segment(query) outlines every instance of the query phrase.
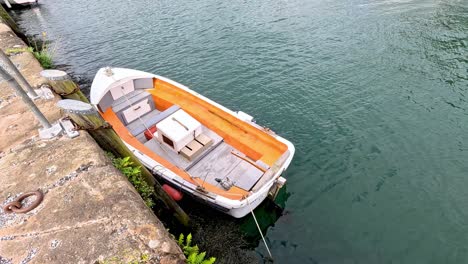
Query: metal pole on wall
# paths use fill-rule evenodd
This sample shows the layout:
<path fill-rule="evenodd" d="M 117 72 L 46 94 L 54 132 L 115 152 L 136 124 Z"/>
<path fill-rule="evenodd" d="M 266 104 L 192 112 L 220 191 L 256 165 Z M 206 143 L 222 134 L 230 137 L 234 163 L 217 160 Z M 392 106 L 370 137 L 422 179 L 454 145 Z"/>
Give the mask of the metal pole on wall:
<path fill-rule="evenodd" d="M 7 81 L 8 83 L 16 92 L 21 97 L 24 102 L 33 113 L 42 126 L 46 129 L 51 128 L 51 125 L 42 113 L 27 94 L 21 87 L 18 83 L 6 70 L 1 67 L 0 68 L 0 77 Z"/>
<path fill-rule="evenodd" d="M 37 93 L 34 90 L 23 76 L 16 67 L 6 54 L 0 49 L 0 63 L 3 63 L 6 67 L 6 69 L 11 71 L 12 73 L 13 71 L 13 77 L 20 82 L 21 86 L 26 88 L 28 92 L 33 98 L 38 97 Z"/>
<path fill-rule="evenodd" d="M 4 0 L 4 2 L 7 6 L 7 7 L 11 9 L 12 7 L 10 3 L 9 4 L 9 0 Z"/>

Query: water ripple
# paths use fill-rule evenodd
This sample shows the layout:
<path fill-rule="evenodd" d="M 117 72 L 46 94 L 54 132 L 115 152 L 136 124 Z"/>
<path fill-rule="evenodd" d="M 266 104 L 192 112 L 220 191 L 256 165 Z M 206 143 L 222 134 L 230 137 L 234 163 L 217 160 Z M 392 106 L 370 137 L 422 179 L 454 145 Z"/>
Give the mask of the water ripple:
<path fill-rule="evenodd" d="M 460 0 L 435 1 L 425 0 L 403 0 L 353 1 L 335 0 L 313 1 L 296 0 L 286 1 L 178 1 L 126 0 L 92 2 L 47 0 L 39 8 L 17 12 L 16 16 L 28 33 L 35 34 L 45 31 L 51 39 L 59 39 L 57 64 L 68 64 L 75 74 L 91 80 L 98 67 L 110 65 L 135 68 L 161 74 L 185 84 L 234 110 L 242 110 L 255 116 L 256 120 L 291 140 L 297 148 L 297 154 L 286 174 L 290 196 L 286 209 L 291 213 L 281 219 L 267 235 L 278 263 L 464 263 L 468 261 L 465 219 L 467 215 L 468 157 L 467 89 L 468 85 L 468 2 Z"/>

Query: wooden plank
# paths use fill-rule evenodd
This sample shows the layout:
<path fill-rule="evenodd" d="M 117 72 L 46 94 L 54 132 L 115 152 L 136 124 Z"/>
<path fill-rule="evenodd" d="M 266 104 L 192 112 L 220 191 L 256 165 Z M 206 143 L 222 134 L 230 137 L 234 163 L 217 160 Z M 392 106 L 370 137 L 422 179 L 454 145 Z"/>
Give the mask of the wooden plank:
<path fill-rule="evenodd" d="M 235 155 L 232 155 L 233 147 L 228 144 L 223 142 L 213 151 L 189 170 L 189 173 L 195 177 L 199 177 L 208 183 L 222 188 L 215 178 L 224 179 L 228 176 L 234 184 L 236 186 L 245 190 L 250 190 L 262 176 L 265 173 L 248 162 Z"/>
<path fill-rule="evenodd" d="M 201 179 L 205 182 L 223 189 L 215 179 L 221 179 L 230 178 L 234 185 L 248 191 L 256 184 L 265 172 L 249 161 L 239 153 L 233 154 L 237 151 L 230 145 L 222 141 L 221 137 L 204 126 L 202 129 L 203 133 L 213 139 L 214 145 L 208 149 L 197 158 L 193 161 L 190 161 L 179 154 L 161 144 L 154 139 L 147 142 L 144 145 L 163 158 L 190 173 L 193 177 L 197 177 Z"/>
<path fill-rule="evenodd" d="M 149 91 L 153 95 L 169 102 L 177 103 L 183 109 L 201 123 L 205 125 L 223 137 L 226 142 L 242 152 L 252 159 L 256 160 L 260 159 L 270 166 L 287 150 L 287 146 L 283 143 L 279 141 L 269 134 L 245 122 L 240 120 L 217 107 L 173 85 L 158 79 L 154 83 L 156 89 Z"/>
<path fill-rule="evenodd" d="M 264 172 L 267 170 L 263 168 L 258 165 L 253 161 L 252 161 L 247 157 L 245 157 L 235 152 L 232 152 L 232 154 L 238 157 L 246 162 L 250 163 L 251 165 Z"/>
<path fill-rule="evenodd" d="M 262 176 L 265 173 L 247 161 L 241 160 L 235 168 L 227 175 L 234 183 L 234 185 L 244 190 L 249 191 Z"/>
<path fill-rule="evenodd" d="M 190 161 L 180 156 L 179 155 L 178 153 L 173 150 L 166 147 L 160 143 L 157 139 L 154 138 L 143 144 L 153 152 L 170 162 L 180 168 L 184 168 L 190 164 Z"/>
<path fill-rule="evenodd" d="M 209 153 L 215 149 L 222 141 L 223 139 L 218 135 L 202 125 L 202 133 L 210 137 L 213 141 L 213 145 L 205 150 L 197 157 L 192 161 L 185 158 L 173 150 L 159 143 L 155 138 L 148 141 L 143 137 L 137 137 L 141 140 L 145 140 L 145 142 L 141 142 L 152 151 L 158 155 L 182 169 L 189 171 L 191 167 L 195 166 L 199 161 L 204 159 L 205 153 Z"/>
<path fill-rule="evenodd" d="M 231 146 L 223 142 L 214 150 L 206 156 L 188 171 L 190 174 L 196 177 L 200 177 L 202 179 L 206 182 L 221 188 L 216 180 L 216 178 L 222 179 L 241 161 L 237 158 L 229 153 L 233 150 Z"/>

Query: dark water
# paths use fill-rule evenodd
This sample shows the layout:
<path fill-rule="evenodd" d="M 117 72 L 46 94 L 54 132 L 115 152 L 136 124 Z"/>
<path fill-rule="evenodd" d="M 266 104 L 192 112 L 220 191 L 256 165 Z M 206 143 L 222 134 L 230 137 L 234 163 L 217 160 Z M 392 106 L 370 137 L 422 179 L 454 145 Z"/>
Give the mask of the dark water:
<path fill-rule="evenodd" d="M 31 34 L 45 32 L 57 45 L 56 63 L 69 65 L 72 72 L 85 78 L 91 78 L 99 67 L 108 65 L 134 68 L 160 74 L 180 82 L 234 110 L 242 110 L 255 116 L 259 123 L 266 125 L 296 144 L 297 154 L 287 174 L 289 197 L 286 202 L 286 212 L 267 231 L 266 237 L 277 263 L 468 263 L 468 0 L 366 0 L 192 1 L 124 1 L 81 1 L 43 0 L 40 8 L 19 12 L 20 24 Z M 264 246 L 260 244 L 254 249 L 257 254 L 266 254 Z"/>

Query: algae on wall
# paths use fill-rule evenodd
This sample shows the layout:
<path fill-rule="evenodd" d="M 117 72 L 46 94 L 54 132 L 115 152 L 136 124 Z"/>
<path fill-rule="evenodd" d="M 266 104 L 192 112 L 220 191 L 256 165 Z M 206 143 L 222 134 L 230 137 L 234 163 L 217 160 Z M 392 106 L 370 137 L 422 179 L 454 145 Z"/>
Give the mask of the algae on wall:
<path fill-rule="evenodd" d="M 14 32 L 14 33 L 22 39 L 25 40 L 26 38 L 26 37 L 21 31 L 14 20 L 12 18 L 4 8 L 1 4 L 0 6 L 0 20 L 9 26 Z"/>

